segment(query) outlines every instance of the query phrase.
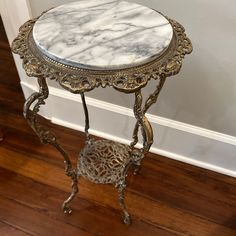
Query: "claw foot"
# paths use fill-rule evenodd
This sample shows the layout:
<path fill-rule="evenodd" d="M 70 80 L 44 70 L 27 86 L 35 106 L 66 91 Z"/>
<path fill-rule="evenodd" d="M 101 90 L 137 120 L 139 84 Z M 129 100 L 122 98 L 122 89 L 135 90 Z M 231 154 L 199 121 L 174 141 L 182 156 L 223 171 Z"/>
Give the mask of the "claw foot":
<path fill-rule="evenodd" d="M 125 215 L 123 218 L 123 223 L 128 226 L 129 225 L 131 224 L 131 219 L 130 215 Z"/>
<path fill-rule="evenodd" d="M 68 215 L 71 215 L 72 211 L 71 207 L 69 205 L 65 204 L 63 204 L 62 208 L 64 213 Z"/>

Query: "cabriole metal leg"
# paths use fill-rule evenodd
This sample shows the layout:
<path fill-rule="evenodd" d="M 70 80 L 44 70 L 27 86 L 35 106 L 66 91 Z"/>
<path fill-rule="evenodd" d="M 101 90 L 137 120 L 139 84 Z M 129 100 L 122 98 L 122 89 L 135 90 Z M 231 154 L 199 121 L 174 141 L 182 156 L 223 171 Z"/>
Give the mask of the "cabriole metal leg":
<path fill-rule="evenodd" d="M 72 211 L 70 205 L 70 203 L 75 196 L 78 191 L 78 180 L 77 171 L 73 168 L 69 157 L 62 147 L 60 145 L 57 140 L 56 136 L 52 132 L 48 130 L 44 127 L 39 124 L 37 120 L 37 114 L 40 110 L 40 106 L 45 104 L 45 101 L 48 97 L 49 93 L 47 84 L 45 79 L 43 78 L 38 78 L 39 90 L 39 92 L 36 92 L 31 95 L 26 101 L 24 107 L 24 116 L 31 127 L 35 132 L 38 136 L 43 144 L 49 144 L 55 147 L 62 155 L 64 157 L 65 169 L 66 174 L 71 178 L 72 182 L 72 192 L 67 200 L 63 203 L 62 207 L 64 212 L 70 214 Z M 33 104 L 32 111 L 30 108 Z"/>
<path fill-rule="evenodd" d="M 159 77 L 159 82 L 156 89 L 148 98 L 145 103 L 144 107 L 142 108 L 143 99 L 141 91 L 141 89 L 135 93 L 134 115 L 137 121 L 133 132 L 133 141 L 130 145 L 133 151 L 134 167 L 134 175 L 136 175 L 139 171 L 141 166 L 141 162 L 144 157 L 144 156 L 150 149 L 153 143 L 153 131 L 150 123 L 145 115 L 148 109 L 155 103 L 156 103 L 158 96 L 165 82 L 166 78 L 167 77 Z M 142 134 L 143 140 L 143 147 L 139 153 L 133 149 L 138 142 L 138 133 L 140 129 Z"/>
<path fill-rule="evenodd" d="M 125 197 L 126 181 L 127 173 L 129 169 L 132 164 L 133 163 L 128 163 L 130 164 L 127 164 L 124 170 L 122 177 L 118 183 L 117 182 L 116 186 L 118 189 L 118 193 L 119 203 L 121 207 L 123 215 L 123 223 L 127 225 L 130 225 L 131 223 L 131 218 L 129 213 L 128 212 L 125 201 Z"/>
<path fill-rule="evenodd" d="M 90 128 L 89 120 L 89 116 L 88 109 L 87 107 L 84 93 L 79 94 L 81 95 L 81 99 L 82 101 L 83 107 L 85 118 L 85 128 L 86 142 L 89 142 L 90 140 L 89 128 Z"/>
<path fill-rule="evenodd" d="M 123 221 L 126 225 L 130 225 L 131 223 L 131 218 L 127 210 L 127 208 L 125 202 L 125 192 L 126 184 L 124 179 L 123 181 L 121 181 L 117 187 L 118 187 L 119 201 L 119 203 L 123 212 Z"/>

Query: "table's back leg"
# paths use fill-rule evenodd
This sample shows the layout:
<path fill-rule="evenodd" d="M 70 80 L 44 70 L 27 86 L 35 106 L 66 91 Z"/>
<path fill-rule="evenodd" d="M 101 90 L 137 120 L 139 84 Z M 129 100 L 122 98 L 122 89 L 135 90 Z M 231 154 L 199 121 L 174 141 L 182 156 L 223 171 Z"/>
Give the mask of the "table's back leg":
<path fill-rule="evenodd" d="M 24 107 L 24 116 L 31 127 L 35 132 L 38 136 L 43 144 L 49 144 L 55 147 L 62 155 L 64 157 L 65 169 L 66 174 L 72 179 L 72 192 L 68 199 L 63 203 L 62 207 L 64 212 L 70 214 L 71 210 L 70 203 L 75 196 L 78 191 L 78 180 L 77 171 L 73 168 L 69 157 L 65 151 L 60 145 L 57 140 L 56 136 L 50 131 L 38 123 L 37 118 L 37 113 L 39 112 L 40 108 L 41 105 L 45 104 L 45 101 L 48 97 L 49 93 L 47 84 L 45 79 L 43 78 L 38 78 L 39 90 L 39 92 L 36 92 L 31 95 L 26 101 Z M 32 110 L 30 109 L 33 104 Z"/>
<path fill-rule="evenodd" d="M 89 116 L 88 109 L 87 107 L 84 93 L 79 94 L 81 95 L 81 98 L 83 106 L 85 118 L 85 128 L 86 142 L 89 142 L 90 141 L 90 137 L 89 132 L 88 133 L 90 127 L 89 120 Z"/>
<path fill-rule="evenodd" d="M 134 129 L 133 136 L 133 142 L 131 143 L 131 147 L 133 150 L 132 155 L 134 166 L 134 175 L 136 175 L 140 169 L 141 164 L 141 160 L 142 160 L 146 152 L 148 152 L 153 142 L 153 133 L 152 128 L 150 124 L 142 110 L 142 105 L 143 99 L 142 95 L 141 90 L 140 90 L 135 93 L 134 113 L 136 120 L 137 118 L 137 122 Z M 142 134 L 143 140 L 143 147 L 140 151 L 136 151 L 134 148 L 138 141 L 138 132 L 140 128 Z"/>
<path fill-rule="evenodd" d="M 145 103 L 144 107 L 142 108 L 143 97 L 142 96 L 141 90 L 137 91 L 135 94 L 134 114 L 136 119 L 137 119 L 133 133 L 133 141 L 130 146 L 134 151 L 133 152 L 133 157 L 136 161 L 135 162 L 134 174 L 136 175 L 139 171 L 141 166 L 141 162 L 146 153 L 149 151 L 153 143 L 153 133 L 152 128 L 150 123 L 145 115 L 149 108 L 155 103 L 156 103 L 158 96 L 165 82 L 166 78 L 167 77 L 159 77 L 159 82 L 155 91 L 150 95 L 149 96 Z M 143 148 L 139 151 L 141 152 L 136 152 L 134 149 L 135 146 L 138 142 L 138 133 L 140 128 L 142 130 L 141 131 L 143 139 Z"/>

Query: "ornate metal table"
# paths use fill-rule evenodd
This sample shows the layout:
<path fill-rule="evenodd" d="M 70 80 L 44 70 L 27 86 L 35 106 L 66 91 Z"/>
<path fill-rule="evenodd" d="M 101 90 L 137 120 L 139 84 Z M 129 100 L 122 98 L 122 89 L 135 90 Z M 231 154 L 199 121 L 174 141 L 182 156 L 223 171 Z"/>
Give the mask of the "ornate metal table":
<path fill-rule="evenodd" d="M 62 206 L 64 213 L 71 213 L 70 203 L 78 191 L 78 177 L 84 177 L 95 183 L 108 184 L 114 184 L 118 189 L 118 195 L 123 214 L 123 220 L 125 224 L 130 224 L 131 220 L 125 204 L 124 198 L 127 172 L 132 167 L 136 174 L 145 155 L 149 150 L 153 142 L 153 133 L 151 125 L 145 115 L 148 109 L 155 103 L 167 77 L 177 74 L 180 70 L 184 56 L 192 52 L 192 46 L 190 41 L 186 36 L 184 28 L 178 23 L 149 8 L 136 4 L 123 1 L 94 0 L 71 3 L 55 8 L 43 13 L 40 17 L 28 21 L 19 29 L 19 34 L 12 44 L 12 51 L 20 56 L 23 61 L 23 66 L 28 76 L 38 78 L 39 91 L 32 94 L 26 101 L 24 107 L 24 116 L 43 144 L 52 144 L 63 156 L 67 174 L 72 180 L 72 193 Z M 84 148 L 80 153 L 77 167 L 73 167 L 68 155 L 58 142 L 56 136 L 37 122 L 37 114 L 49 95 L 47 80 L 55 80 L 65 89 L 81 96 L 85 115 L 85 131 L 86 139 Z M 108 140 L 95 140 L 89 136 L 89 117 L 84 94 L 100 86 L 104 88 L 109 86 L 123 93 L 135 93 L 134 115 L 137 120 L 133 133 L 133 140 L 129 146 Z M 142 90 L 150 80 L 156 80 L 156 87 L 151 95 L 143 102 Z M 138 134 L 140 130 L 143 138 L 143 147 L 139 149 L 134 148 L 138 142 Z"/>

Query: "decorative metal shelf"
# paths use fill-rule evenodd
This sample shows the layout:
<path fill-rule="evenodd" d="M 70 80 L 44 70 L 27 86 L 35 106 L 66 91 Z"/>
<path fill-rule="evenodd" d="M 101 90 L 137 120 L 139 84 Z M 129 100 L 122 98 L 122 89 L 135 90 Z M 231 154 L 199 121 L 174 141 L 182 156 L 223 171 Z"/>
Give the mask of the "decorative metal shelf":
<path fill-rule="evenodd" d="M 132 161 L 132 151 L 130 147 L 126 145 L 115 142 L 108 140 L 100 140 L 96 141 L 91 139 L 86 145 L 84 149 L 80 153 L 78 161 L 78 175 L 88 179 L 92 182 L 100 184 L 113 184 L 118 185 L 119 181 L 125 178 L 126 173 L 125 169 L 128 164 Z"/>

